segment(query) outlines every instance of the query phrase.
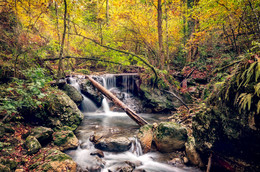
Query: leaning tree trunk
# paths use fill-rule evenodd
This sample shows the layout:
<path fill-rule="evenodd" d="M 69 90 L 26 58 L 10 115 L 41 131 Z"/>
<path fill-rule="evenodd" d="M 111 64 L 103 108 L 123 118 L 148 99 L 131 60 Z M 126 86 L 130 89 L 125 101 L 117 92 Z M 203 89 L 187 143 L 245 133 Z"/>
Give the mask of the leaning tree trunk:
<path fill-rule="evenodd" d="M 131 109 L 121 101 L 114 95 L 109 91 L 97 82 L 89 76 L 86 76 L 99 91 L 103 94 L 109 99 L 114 102 L 114 103 L 125 111 L 129 117 L 135 121 L 139 126 L 143 126 L 144 125 L 149 123 L 143 119 L 143 118 L 138 115 Z"/>

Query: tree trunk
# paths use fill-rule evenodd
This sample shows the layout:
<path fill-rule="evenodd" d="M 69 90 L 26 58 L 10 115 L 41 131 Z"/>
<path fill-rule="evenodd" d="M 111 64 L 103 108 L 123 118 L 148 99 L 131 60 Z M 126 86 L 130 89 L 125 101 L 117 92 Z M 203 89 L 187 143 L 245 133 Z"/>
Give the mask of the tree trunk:
<path fill-rule="evenodd" d="M 104 95 L 109 99 L 114 102 L 114 103 L 125 111 L 130 118 L 136 122 L 139 126 L 142 126 L 149 123 L 147 122 L 143 119 L 143 118 L 138 115 L 132 110 L 129 108 L 114 95 L 109 91 L 93 79 L 89 76 L 86 76 L 86 78 L 90 80 L 95 87 Z"/>
<path fill-rule="evenodd" d="M 106 0 L 106 22 L 108 26 L 109 23 L 109 0 Z"/>
<path fill-rule="evenodd" d="M 161 0 L 158 0 L 157 15 L 158 15 L 157 18 L 158 37 L 159 48 L 158 59 L 158 64 L 160 64 L 160 68 L 163 69 L 164 67 L 165 60 L 164 58 L 163 43 L 162 27 L 162 4 Z"/>
<path fill-rule="evenodd" d="M 62 58 L 64 46 L 66 32 L 66 28 L 67 26 L 66 22 L 67 18 L 66 20 L 67 14 L 67 4 L 66 0 L 64 0 L 64 9 L 65 7 L 64 16 L 64 28 L 63 35 L 62 39 L 60 52 L 59 56 L 59 60 L 58 73 L 58 77 L 61 77 L 62 73 L 61 73 L 63 69 L 62 66 Z"/>

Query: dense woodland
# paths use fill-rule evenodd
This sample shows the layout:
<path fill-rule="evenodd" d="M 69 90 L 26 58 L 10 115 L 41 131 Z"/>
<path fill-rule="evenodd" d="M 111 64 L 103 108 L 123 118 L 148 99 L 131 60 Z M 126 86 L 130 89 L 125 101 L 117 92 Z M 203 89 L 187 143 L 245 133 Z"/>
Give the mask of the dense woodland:
<path fill-rule="evenodd" d="M 228 171 L 259 171 L 260 165 L 257 160 L 260 156 L 259 150 L 260 100 L 260 0 L 86 0 L 1 0 L 0 5 L 0 105 L 0 171 L 20 169 L 27 171 L 37 168 L 33 159 L 35 152 L 24 153 L 24 143 L 29 131 L 36 126 L 43 124 L 51 113 L 54 120 L 56 112 L 62 109 L 56 104 L 62 92 L 51 85 L 57 81 L 71 75 L 99 75 L 109 73 L 138 73 L 143 87 L 149 87 L 150 93 L 160 91 L 167 95 L 174 92 L 176 97 L 181 98 L 183 106 L 167 112 L 180 123 L 188 121 L 192 126 L 193 134 L 198 145 L 196 149 L 201 155 L 201 161 L 205 164 L 197 163 L 190 163 L 204 170 L 210 170 L 211 160 L 219 163 L 214 170 L 224 169 Z M 82 120 L 80 116 L 75 115 L 72 120 L 61 120 L 66 129 L 50 120 L 55 133 L 68 129 L 68 133 L 73 133 Z M 53 153 L 53 149 L 41 151 L 51 155 L 57 154 L 69 159 L 63 152 Z M 9 148 L 11 144 L 16 146 L 13 152 Z M 38 170 L 46 170 L 42 163 Z M 48 161 L 38 156 L 39 161 Z M 227 144 L 224 150 L 220 147 Z M 4 157 L 8 157 L 11 162 L 7 161 Z"/>

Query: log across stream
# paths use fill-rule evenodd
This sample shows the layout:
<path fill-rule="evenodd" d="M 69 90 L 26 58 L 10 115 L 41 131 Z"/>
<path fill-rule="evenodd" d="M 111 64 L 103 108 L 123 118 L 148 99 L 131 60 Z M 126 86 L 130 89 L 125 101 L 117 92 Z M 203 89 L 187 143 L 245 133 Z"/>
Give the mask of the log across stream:
<path fill-rule="evenodd" d="M 163 154 L 155 151 L 143 154 L 140 144 L 135 137 L 137 134 L 140 126 L 133 120 L 128 117 L 125 112 L 112 112 L 109 107 L 108 100 L 104 97 L 101 108 L 97 108 L 93 102 L 85 96 L 81 106 L 83 108 L 88 107 L 88 109 L 82 109 L 84 112 L 84 118 L 80 126 L 76 131 L 76 134 L 80 142 L 80 146 L 75 150 L 71 150 L 66 152 L 68 154 L 79 164 L 81 171 L 105 171 L 103 172 L 126 170 L 132 171 L 161 172 L 174 172 L 197 171 L 201 171 L 191 167 L 187 167 L 183 165 L 179 166 L 173 166 L 166 163 L 173 158 L 171 154 Z M 130 146 L 128 150 L 122 151 L 111 151 L 103 151 L 103 156 L 99 157 L 101 152 L 96 148 L 94 143 L 90 142 L 89 138 L 94 135 L 104 137 L 111 140 L 119 138 L 124 138 L 130 141 Z M 147 122 L 152 123 L 165 120 L 167 116 L 163 116 L 152 114 L 139 114 L 142 119 Z M 71 78 L 71 85 L 78 89 L 80 92 L 80 88 L 75 78 Z M 106 86 L 111 89 L 117 85 L 114 83 L 108 83 L 104 76 L 104 82 L 107 82 Z M 133 96 L 129 91 L 126 95 L 130 100 Z"/>

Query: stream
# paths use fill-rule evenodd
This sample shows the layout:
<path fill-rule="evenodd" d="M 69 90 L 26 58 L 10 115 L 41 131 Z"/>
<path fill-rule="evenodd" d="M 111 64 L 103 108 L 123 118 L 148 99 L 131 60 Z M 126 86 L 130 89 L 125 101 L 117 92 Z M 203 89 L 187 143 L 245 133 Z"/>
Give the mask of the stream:
<path fill-rule="evenodd" d="M 199 169 L 192 167 L 187 167 L 183 165 L 179 166 L 175 166 L 167 164 L 170 159 L 168 154 L 163 154 L 156 151 L 149 152 L 145 154 L 143 152 L 140 143 L 136 137 L 138 132 L 139 126 L 127 116 L 125 112 L 114 112 L 110 110 L 109 103 L 106 98 L 103 99 L 102 106 L 98 108 L 90 99 L 82 94 L 84 99 L 79 107 L 84 114 L 84 118 L 81 124 L 76 131 L 76 135 L 81 145 L 75 150 L 70 150 L 66 152 L 82 169 L 78 171 L 100 171 L 104 172 L 113 171 L 122 171 L 122 167 L 128 162 L 136 164 L 134 171 L 159 172 L 173 172 L 200 171 Z M 131 148 L 127 151 L 118 153 L 104 151 L 104 157 L 100 158 L 89 154 L 97 151 L 93 143 L 88 140 L 93 134 L 106 135 L 104 136 L 113 137 L 117 136 L 129 138 L 132 142 Z M 129 76 L 123 77 L 123 83 L 124 87 L 117 88 L 116 78 L 111 75 L 101 77 L 104 86 L 109 90 L 113 89 L 117 89 L 121 91 L 126 101 L 134 103 L 132 91 L 133 87 L 133 83 L 129 80 Z M 140 113 L 140 116 L 150 123 L 166 120 L 168 116 L 162 115 Z M 71 84 L 80 92 L 80 87 L 77 78 L 70 77 Z"/>

